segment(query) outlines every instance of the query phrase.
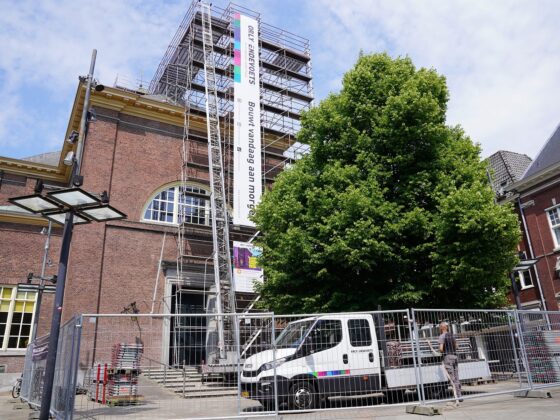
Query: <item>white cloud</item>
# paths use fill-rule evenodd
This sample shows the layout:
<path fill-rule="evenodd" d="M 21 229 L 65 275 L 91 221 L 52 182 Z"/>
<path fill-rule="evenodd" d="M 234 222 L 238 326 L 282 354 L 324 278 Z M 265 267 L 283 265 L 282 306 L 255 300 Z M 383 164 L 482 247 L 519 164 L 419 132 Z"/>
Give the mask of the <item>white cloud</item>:
<path fill-rule="evenodd" d="M 410 55 L 418 66 L 434 67 L 447 78 L 451 94 L 448 121 L 453 124 L 460 123 L 474 140 L 482 143 L 485 156 L 501 148 L 534 155 L 560 120 L 556 102 L 560 92 L 560 39 L 557 34 L 557 23 L 560 19 L 560 3 L 554 1 L 508 0 L 498 1 L 476 0 L 333 0 L 283 1 L 241 0 L 244 6 L 259 12 L 264 21 L 311 39 L 315 91 L 319 99 L 340 88 L 341 77 L 355 62 L 360 50 L 367 52 L 389 51 L 393 55 Z M 150 79 L 188 7 L 191 0 L 154 1 L 150 0 L 100 0 L 93 2 L 66 0 L 13 0 L 1 10 L 0 19 L 0 154 L 18 157 L 59 148 L 64 133 L 79 75 L 88 72 L 91 49 L 98 48 L 96 78 L 111 86 L 117 74 Z M 226 6 L 227 0 L 217 0 L 218 6 Z"/>
<path fill-rule="evenodd" d="M 4 7 L 0 16 L 0 101 L 3 111 L 0 121 L 0 155 L 4 150 L 24 156 L 28 149 L 51 149 L 60 147 L 60 139 L 64 134 L 69 110 L 71 106 L 79 75 L 87 74 L 92 50 L 97 47 L 98 53 L 95 76 L 104 83 L 112 85 L 117 74 L 127 74 L 137 78 L 142 72 L 145 79 L 149 79 L 157 63 L 162 56 L 188 6 L 187 0 L 176 3 L 100 0 L 96 2 L 78 2 L 70 0 L 45 0 L 38 2 L 31 0 L 13 1 L 8 7 Z M 15 148 L 14 137 L 27 137 L 26 146 Z M 33 121 L 32 125 L 22 124 L 21 118 Z"/>
<path fill-rule="evenodd" d="M 311 6 L 317 15 L 316 31 L 323 27 L 326 40 L 321 52 L 315 55 L 316 67 L 322 68 L 328 60 L 339 74 L 350 67 L 355 60 L 356 50 L 361 48 L 368 52 L 388 51 L 393 55 L 409 55 L 418 66 L 434 67 L 447 77 L 451 95 L 448 117 L 449 123 L 462 125 L 475 141 L 481 142 L 485 156 L 502 148 L 534 155 L 556 126 L 560 116 L 553 105 L 560 92 L 558 77 L 560 73 L 560 46 L 557 34 L 557 25 L 560 15 L 560 4 L 556 2 L 506 1 L 425 1 L 403 0 L 396 2 L 368 0 L 347 0 L 343 3 L 333 0 L 320 0 Z"/>

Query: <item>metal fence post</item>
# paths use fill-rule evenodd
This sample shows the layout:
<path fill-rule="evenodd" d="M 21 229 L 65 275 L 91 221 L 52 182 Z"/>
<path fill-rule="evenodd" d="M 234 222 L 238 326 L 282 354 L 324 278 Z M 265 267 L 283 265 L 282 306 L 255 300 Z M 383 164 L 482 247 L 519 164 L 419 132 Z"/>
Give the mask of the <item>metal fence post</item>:
<path fill-rule="evenodd" d="M 186 380 L 186 374 L 185 365 L 183 362 L 182 369 L 182 375 L 183 383 L 182 394 L 183 398 L 185 398 L 185 394 Z"/>
<path fill-rule="evenodd" d="M 273 352 L 273 356 L 274 374 L 273 372 L 274 380 L 274 404 L 275 416 L 278 416 L 279 411 L 278 400 L 278 386 L 277 379 L 276 360 L 277 356 L 276 356 L 275 321 L 275 315 L 276 314 L 272 313 L 271 318 L 272 323 L 271 328 L 271 343 Z"/>
<path fill-rule="evenodd" d="M 532 375 L 531 370 L 528 359 L 524 337 L 524 332 L 523 319 L 520 314 L 518 310 L 515 310 L 517 327 L 520 344 L 520 348 L 526 371 L 527 375 L 527 380 L 529 388 L 533 390 Z"/>
<path fill-rule="evenodd" d="M 75 316 L 75 320 L 72 338 L 72 349 L 70 361 L 69 372 L 70 382 L 67 397 L 65 418 L 69 420 L 73 419 L 74 408 L 77 383 L 77 379 L 79 364 L 79 359 L 83 319 L 81 315 Z"/>
<path fill-rule="evenodd" d="M 514 358 L 515 366 L 517 371 L 519 383 L 520 388 L 522 388 L 522 384 L 521 373 L 519 365 L 517 346 L 516 344 L 514 335 L 513 330 L 513 326 L 511 322 L 511 318 L 513 314 L 514 317 L 515 315 L 512 310 L 511 312 L 508 312 L 508 322 L 512 344 L 512 348 L 514 353 Z"/>
<path fill-rule="evenodd" d="M 420 401 L 421 405 L 425 405 L 426 399 L 424 390 L 424 386 L 422 374 L 422 364 L 420 347 L 419 340 L 419 331 L 416 320 L 415 312 L 414 308 L 411 309 L 412 321 L 412 329 L 411 334 L 413 335 L 414 345 L 411 346 L 413 354 L 413 360 L 416 360 L 416 357 L 418 357 L 417 364 L 416 363 L 417 368 L 419 383 L 417 381 L 417 389 L 419 392 L 418 396 Z M 414 347 L 417 347 L 415 352 Z"/>
<path fill-rule="evenodd" d="M 239 317 L 236 313 L 235 315 L 229 315 L 233 317 L 233 321 L 235 326 L 234 330 L 235 336 L 235 343 L 237 363 L 237 411 L 238 415 L 241 415 L 241 370 L 240 365 L 241 361 L 240 338 L 240 324 Z"/>
<path fill-rule="evenodd" d="M 411 345 L 412 354 L 413 363 L 416 381 L 416 385 L 418 398 L 421 403 L 423 403 L 423 388 L 421 385 L 421 374 L 416 357 L 415 345 Z M 413 332 L 415 329 L 414 313 L 414 309 L 411 310 L 407 309 L 408 318 L 409 320 L 408 324 L 409 330 L 409 335 L 411 338 L 411 344 L 413 339 Z"/>

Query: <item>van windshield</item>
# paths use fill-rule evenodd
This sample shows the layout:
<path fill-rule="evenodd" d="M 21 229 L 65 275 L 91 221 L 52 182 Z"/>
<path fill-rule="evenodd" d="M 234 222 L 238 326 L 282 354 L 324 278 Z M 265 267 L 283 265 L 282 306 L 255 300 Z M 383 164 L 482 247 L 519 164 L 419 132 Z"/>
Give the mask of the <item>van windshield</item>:
<path fill-rule="evenodd" d="M 277 348 L 297 348 L 304 338 L 307 332 L 311 327 L 314 324 L 315 320 L 309 320 L 305 321 L 291 323 L 281 332 L 276 341 Z"/>

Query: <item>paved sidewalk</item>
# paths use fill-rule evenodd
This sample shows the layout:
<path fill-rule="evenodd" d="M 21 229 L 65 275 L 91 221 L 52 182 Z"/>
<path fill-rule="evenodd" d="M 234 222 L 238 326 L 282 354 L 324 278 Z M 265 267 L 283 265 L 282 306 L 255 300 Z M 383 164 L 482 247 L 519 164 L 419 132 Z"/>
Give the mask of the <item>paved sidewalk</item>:
<path fill-rule="evenodd" d="M 458 407 L 454 407 L 449 404 L 440 404 L 436 406 L 443 408 L 443 415 L 434 417 L 434 420 L 444 419 L 463 420 L 512 420 L 516 419 L 533 420 L 557 420 L 560 416 L 560 388 L 552 388 L 547 390 L 552 394 L 553 398 L 549 399 L 523 398 L 516 398 L 509 394 L 467 400 Z M 424 420 L 426 416 L 418 416 L 405 413 L 405 407 L 380 406 L 375 408 L 369 408 L 329 411 L 318 413 L 304 413 L 297 415 L 282 415 L 281 419 L 369 419 Z M 9 393 L 0 393 L 0 419 L 13 420 L 27 420 L 33 411 L 25 404 L 13 399 Z M 152 420 L 171 418 L 178 419 L 182 418 L 180 412 L 160 416 L 156 411 L 150 414 Z M 117 417 L 111 416 L 100 416 L 99 418 Z M 128 418 L 135 418 L 134 414 Z"/>
<path fill-rule="evenodd" d="M 34 412 L 33 410 L 29 409 L 28 405 L 23 403 L 18 399 L 13 399 L 10 392 L 4 392 L 0 394 L 0 419 L 4 420 L 27 420 L 30 414 Z"/>

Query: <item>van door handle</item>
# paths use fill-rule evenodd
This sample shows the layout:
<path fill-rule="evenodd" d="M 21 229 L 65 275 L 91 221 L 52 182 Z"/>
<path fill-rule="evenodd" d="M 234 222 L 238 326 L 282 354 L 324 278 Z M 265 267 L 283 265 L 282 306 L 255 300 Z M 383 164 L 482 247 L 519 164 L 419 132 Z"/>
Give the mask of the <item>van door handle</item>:
<path fill-rule="evenodd" d="M 343 354 L 343 362 L 344 364 L 348 364 L 348 356 L 347 354 Z"/>
<path fill-rule="evenodd" d="M 374 361 L 374 356 L 373 352 L 370 352 L 369 355 L 369 361 L 373 363 Z"/>

